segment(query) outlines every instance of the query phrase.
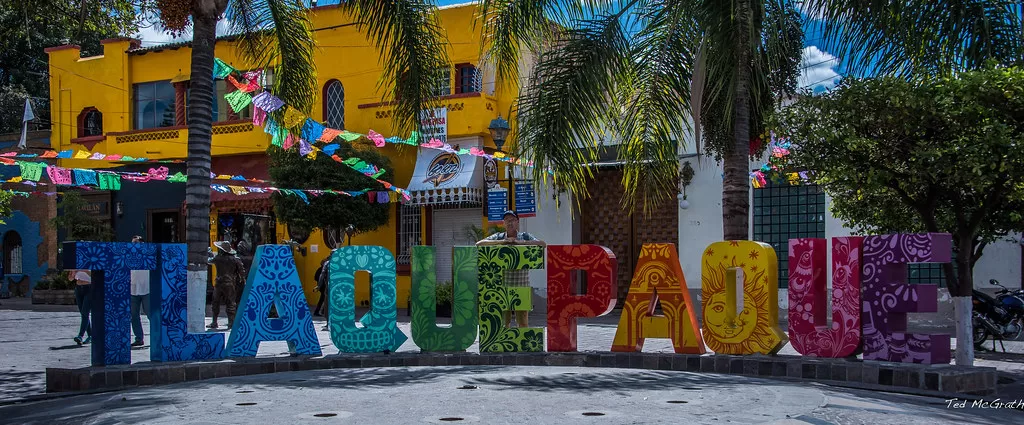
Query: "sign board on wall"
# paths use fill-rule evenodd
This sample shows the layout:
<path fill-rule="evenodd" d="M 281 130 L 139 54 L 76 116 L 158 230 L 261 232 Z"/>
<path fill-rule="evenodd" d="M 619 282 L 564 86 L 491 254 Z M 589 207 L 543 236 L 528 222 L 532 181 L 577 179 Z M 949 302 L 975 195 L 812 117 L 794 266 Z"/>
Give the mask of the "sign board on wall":
<path fill-rule="evenodd" d="M 442 142 L 447 143 L 447 108 L 434 108 L 432 109 L 424 110 L 420 112 L 421 128 L 422 126 L 421 135 L 423 141 L 428 142 L 434 138 Z"/>
<path fill-rule="evenodd" d="M 536 197 L 533 183 L 515 183 L 515 199 L 516 211 L 520 218 L 536 216 Z"/>
<path fill-rule="evenodd" d="M 493 158 L 488 158 L 484 165 L 484 177 L 485 183 L 488 189 L 496 189 L 498 186 L 498 171 L 496 163 Z"/>
<path fill-rule="evenodd" d="M 503 219 L 503 214 L 507 209 L 508 191 L 505 189 L 493 189 L 488 190 L 487 215 L 489 222 L 501 222 Z"/>
<path fill-rule="evenodd" d="M 450 153 L 441 153 L 436 156 L 429 165 L 426 178 L 423 182 L 431 182 L 436 187 L 453 180 L 462 172 L 462 163 L 458 155 Z"/>

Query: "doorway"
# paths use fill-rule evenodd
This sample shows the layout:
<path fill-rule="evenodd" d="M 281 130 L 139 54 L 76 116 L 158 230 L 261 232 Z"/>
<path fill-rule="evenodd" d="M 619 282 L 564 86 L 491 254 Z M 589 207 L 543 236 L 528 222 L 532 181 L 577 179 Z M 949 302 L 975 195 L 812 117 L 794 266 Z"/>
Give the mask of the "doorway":
<path fill-rule="evenodd" d="M 2 240 L 3 256 L 3 273 L 8 274 L 20 274 L 23 272 L 22 257 L 22 239 L 18 232 L 12 230 L 5 233 Z"/>
<path fill-rule="evenodd" d="M 674 198 L 655 207 L 646 216 L 640 207 L 635 213 L 629 214 L 622 206 L 622 200 L 625 193 L 622 182 L 623 173 L 621 169 L 607 169 L 598 171 L 590 188 L 591 197 L 582 202 L 581 215 L 581 238 L 583 244 L 595 244 L 607 247 L 615 253 L 618 265 L 617 292 L 620 307 L 624 301 L 634 272 L 634 268 L 644 243 L 670 243 L 678 245 L 678 208 Z"/>
<path fill-rule="evenodd" d="M 151 210 L 149 213 L 149 233 L 147 236 L 148 242 L 159 243 L 177 243 L 182 240 L 180 233 L 181 229 L 180 222 L 180 215 L 178 210 Z"/>

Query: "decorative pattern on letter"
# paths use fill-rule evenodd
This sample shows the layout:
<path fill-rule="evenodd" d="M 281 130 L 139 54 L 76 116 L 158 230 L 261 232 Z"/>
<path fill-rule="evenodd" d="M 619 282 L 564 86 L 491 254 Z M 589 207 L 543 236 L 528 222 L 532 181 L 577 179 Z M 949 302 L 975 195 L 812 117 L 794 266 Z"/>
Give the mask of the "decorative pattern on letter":
<path fill-rule="evenodd" d="M 788 312 L 790 340 L 797 352 L 810 356 L 837 358 L 853 356 L 859 353 L 861 344 L 861 258 L 863 237 L 832 238 L 832 288 L 831 292 L 832 322 L 830 327 L 827 322 L 826 301 L 827 286 L 826 271 L 826 240 L 817 238 L 789 239 L 789 271 L 788 286 L 789 308 Z"/>
<path fill-rule="evenodd" d="M 226 350 L 229 357 L 255 357 L 261 341 L 287 341 L 290 354 L 313 355 L 322 355 L 307 300 L 302 290 L 291 249 L 288 245 L 262 245 L 257 247 L 253 263 L 256 268 L 249 271 L 247 279 L 229 338 Z M 276 309 L 279 318 L 268 319 L 272 304 Z"/>
<path fill-rule="evenodd" d="M 157 244 L 133 243 L 74 242 L 65 244 L 64 252 L 65 260 L 65 268 L 91 270 L 91 290 L 92 358 L 92 365 L 99 366 L 122 364 L 130 364 L 130 270 L 155 270 L 157 266 Z"/>
<path fill-rule="evenodd" d="M 641 251 L 622 312 L 611 350 L 628 352 L 641 351 L 646 337 L 667 337 L 671 339 L 676 353 L 702 354 L 706 351 L 698 328 L 695 314 L 674 244 L 643 244 Z M 664 314 L 664 320 L 653 315 L 659 300 Z M 660 330 L 662 321 L 666 325 L 667 335 Z"/>
<path fill-rule="evenodd" d="M 330 304 L 330 329 L 332 341 L 341 352 L 355 353 L 394 352 L 409 338 L 397 327 L 396 262 L 391 252 L 380 246 L 343 246 L 334 251 L 329 262 L 330 278 L 329 288 Z M 361 270 L 369 271 L 371 278 L 371 309 L 359 321 L 359 325 L 355 321 L 355 273 Z"/>
<path fill-rule="evenodd" d="M 504 271 L 510 270 L 541 269 L 544 264 L 544 248 L 540 246 L 521 245 L 517 246 L 494 246 L 478 246 L 479 291 L 478 295 L 480 352 L 542 352 L 544 343 L 543 328 L 508 328 L 504 322 L 503 312 L 524 309 L 521 296 L 511 296 L 512 291 L 504 285 Z"/>
<path fill-rule="evenodd" d="M 477 335 L 477 292 L 478 288 L 477 259 L 477 248 L 473 246 L 453 248 L 453 284 L 452 323 L 450 327 L 440 327 L 436 325 L 436 275 L 435 248 L 431 246 L 414 246 L 412 254 L 412 316 L 411 321 L 412 337 L 416 345 L 424 352 L 439 351 L 463 351 L 472 345 Z"/>
<path fill-rule="evenodd" d="M 608 248 L 597 245 L 548 245 L 547 290 L 548 299 L 547 312 L 547 331 L 548 351 L 577 352 L 577 318 L 582 317 L 586 318 L 602 316 L 612 311 L 616 303 L 616 293 L 617 261 L 613 252 Z M 573 287 L 577 284 L 575 270 L 585 271 L 587 288 L 585 295 L 573 295 Z"/>
<path fill-rule="evenodd" d="M 185 244 L 159 244 L 159 279 L 151 279 L 150 307 L 151 317 L 160 319 L 151 321 L 151 361 L 159 362 L 174 361 L 215 360 L 224 358 L 225 335 L 219 332 L 197 333 L 187 333 L 187 290 L 186 255 L 187 249 Z"/>
<path fill-rule="evenodd" d="M 901 234 L 865 237 L 863 244 L 863 297 L 861 315 L 863 326 L 863 348 L 865 360 L 874 360 L 936 364 L 948 364 L 950 360 L 950 336 L 942 334 L 907 334 L 907 312 L 937 312 L 937 285 L 907 284 L 907 264 L 912 263 L 949 263 L 951 256 L 951 235 L 943 233 L 923 234 Z"/>
<path fill-rule="evenodd" d="M 767 244 L 751 241 L 725 241 L 712 244 L 705 250 L 702 260 L 703 335 L 708 348 L 718 354 L 776 354 L 788 340 L 778 324 L 778 300 L 777 273 L 778 263 L 775 251 Z M 736 278 L 737 270 L 741 270 L 743 277 L 743 309 L 737 313 L 737 302 Z"/>

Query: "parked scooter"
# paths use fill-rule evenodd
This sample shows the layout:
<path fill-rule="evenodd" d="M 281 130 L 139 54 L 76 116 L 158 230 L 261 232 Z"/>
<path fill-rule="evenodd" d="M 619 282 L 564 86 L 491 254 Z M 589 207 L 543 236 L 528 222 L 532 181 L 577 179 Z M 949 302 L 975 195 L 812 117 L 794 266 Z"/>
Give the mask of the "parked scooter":
<path fill-rule="evenodd" d="M 997 280 L 991 279 L 990 284 L 1004 288 L 996 292 L 995 298 L 977 290 L 973 290 L 973 327 L 974 345 L 976 349 L 980 349 L 985 341 L 991 336 L 994 340 L 1015 340 L 1024 332 L 1024 289 L 1012 290 L 1001 285 Z"/>

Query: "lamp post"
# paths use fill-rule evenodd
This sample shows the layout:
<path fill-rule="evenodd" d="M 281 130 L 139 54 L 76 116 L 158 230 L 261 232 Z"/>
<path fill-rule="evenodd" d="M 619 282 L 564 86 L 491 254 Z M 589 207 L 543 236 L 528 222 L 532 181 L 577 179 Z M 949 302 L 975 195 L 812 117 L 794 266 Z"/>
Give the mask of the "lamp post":
<path fill-rule="evenodd" d="M 503 147 L 510 131 L 510 126 L 507 120 L 503 119 L 499 113 L 499 117 L 491 121 L 488 129 L 490 132 L 493 140 L 498 151 L 504 153 Z M 508 209 L 512 209 L 513 189 L 514 191 L 511 163 L 506 163 L 506 167 L 508 172 Z"/>

